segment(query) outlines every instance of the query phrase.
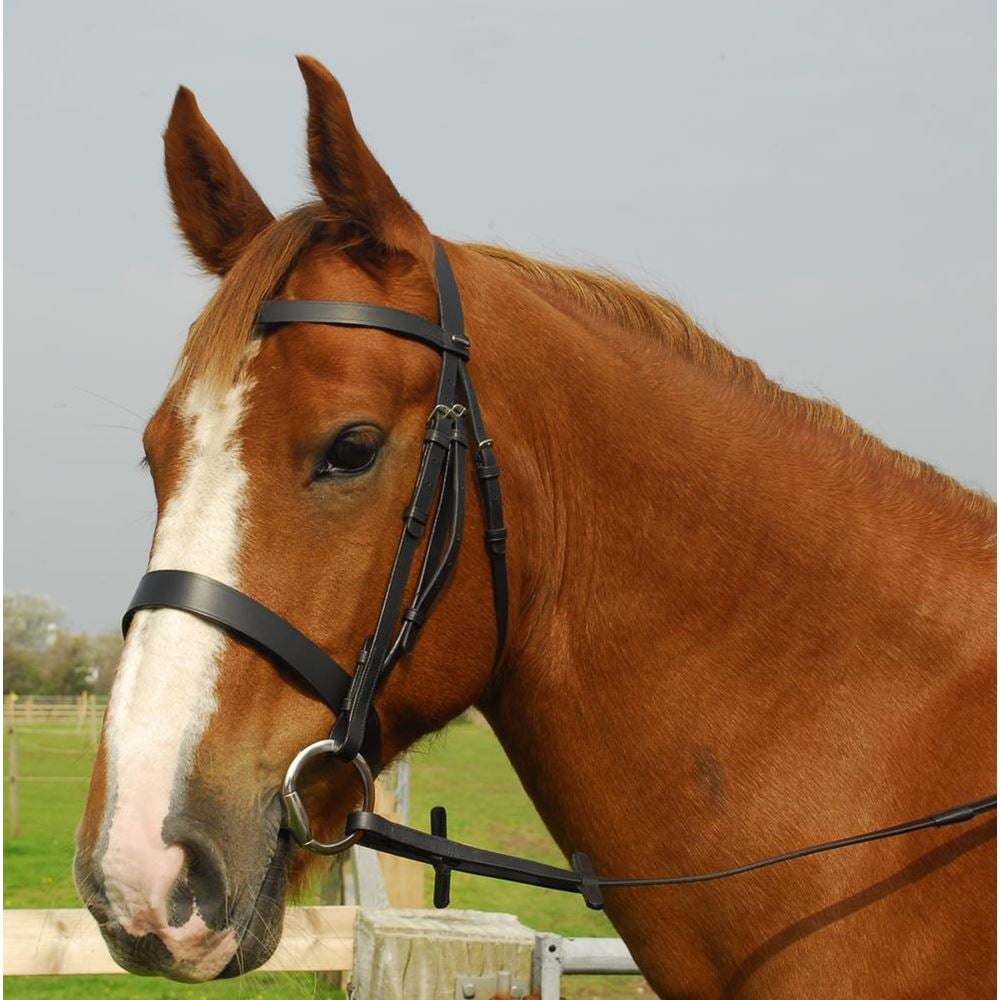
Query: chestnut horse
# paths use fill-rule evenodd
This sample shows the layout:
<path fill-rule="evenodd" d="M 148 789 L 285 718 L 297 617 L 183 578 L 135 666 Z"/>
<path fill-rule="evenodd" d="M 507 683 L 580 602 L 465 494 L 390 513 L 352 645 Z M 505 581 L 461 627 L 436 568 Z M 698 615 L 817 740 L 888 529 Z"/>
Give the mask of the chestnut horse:
<path fill-rule="evenodd" d="M 867 434 L 834 406 L 788 393 L 704 333 L 677 307 L 622 281 L 541 263 L 495 247 L 444 243 L 461 291 L 478 394 L 504 470 L 511 603 L 508 645 L 497 665 L 488 556 L 469 543 L 413 654 L 400 663 L 376 698 L 386 762 L 473 704 L 485 714 L 560 848 L 587 852 L 602 875 L 624 877 L 704 871 L 925 815 L 986 793 L 994 786 L 995 504 Z M 348 665 L 376 617 L 417 466 L 440 361 L 434 350 L 387 333 L 295 324 L 262 336 L 253 318 L 265 298 L 351 300 L 395 307 L 437 321 L 431 234 L 361 141 L 339 84 L 317 61 L 300 59 L 309 99 L 307 152 L 319 200 L 276 220 L 203 118 L 190 91 L 179 90 L 165 135 L 166 173 L 179 227 L 197 260 L 223 280 L 190 334 L 172 383 L 143 437 L 159 508 L 149 568 L 198 571 L 252 595 Z M 284 899 L 315 863 L 282 832 L 278 787 L 295 752 L 330 731 L 331 712 L 260 653 L 184 612 L 164 608 L 136 615 L 118 670 L 78 839 L 76 883 L 125 968 L 195 982 L 259 967 L 279 938 Z M 606 889 L 607 910 L 649 981 L 663 997 L 905 997 L 994 995 L 994 820 L 983 820 L 821 856 L 722 882 L 678 887 Z M 335 840 L 360 793 L 353 769 L 332 763 L 314 769 L 303 796 L 319 836 Z M 483 514 L 471 503 L 471 538 Z"/>

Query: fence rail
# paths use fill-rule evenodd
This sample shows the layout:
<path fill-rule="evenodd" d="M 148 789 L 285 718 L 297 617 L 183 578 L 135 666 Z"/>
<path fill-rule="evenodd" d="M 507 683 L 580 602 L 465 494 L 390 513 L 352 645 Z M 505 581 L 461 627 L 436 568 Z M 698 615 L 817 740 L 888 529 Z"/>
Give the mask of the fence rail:
<path fill-rule="evenodd" d="M 3 911 L 3 970 L 4 976 L 126 974 L 112 959 L 93 917 L 84 909 L 63 909 L 43 910 L 16 909 Z M 274 955 L 262 968 L 272 972 L 348 971 L 353 967 L 355 906 L 314 906 L 288 908 L 282 939 Z"/>
<path fill-rule="evenodd" d="M 107 705 L 107 697 L 86 693 L 76 696 L 61 696 L 19 695 L 11 693 L 4 696 L 4 723 L 29 724 L 51 722 L 76 722 L 81 728 L 88 723 L 100 722 Z"/>

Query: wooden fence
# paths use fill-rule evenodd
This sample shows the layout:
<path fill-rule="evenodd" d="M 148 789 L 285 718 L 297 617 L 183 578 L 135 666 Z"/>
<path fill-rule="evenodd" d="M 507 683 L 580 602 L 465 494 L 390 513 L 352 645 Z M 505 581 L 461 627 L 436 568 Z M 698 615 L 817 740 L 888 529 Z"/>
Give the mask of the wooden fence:
<path fill-rule="evenodd" d="M 397 1000 L 460 995 L 464 997 L 525 996 L 532 987 L 543 1000 L 557 1000 L 563 974 L 637 972 L 624 943 L 617 939 L 566 939 L 534 933 L 509 915 L 461 911 L 423 911 L 424 868 L 415 862 L 354 847 L 349 864 L 335 866 L 336 875 L 321 892 L 321 900 L 339 904 L 288 908 L 282 938 L 274 955 L 261 969 L 271 972 L 351 972 L 354 994 L 360 1000 Z M 20 910 L 3 911 L 3 971 L 5 976 L 125 974 L 113 961 L 91 915 L 84 909 Z M 41 724 L 89 726 L 95 746 L 107 700 L 85 695 L 75 699 L 6 696 L 3 715 L 8 736 L 8 836 L 17 837 L 19 768 L 17 730 Z M 378 780 L 379 812 L 405 824 L 408 817 L 408 766 L 406 762 Z"/>
<path fill-rule="evenodd" d="M 533 932 L 510 915 L 467 911 L 427 911 L 341 905 L 290 908 L 286 911 L 282 938 L 272 958 L 260 968 L 267 972 L 352 972 L 352 995 L 359 1000 L 423 1000 L 456 995 L 469 998 L 524 997 L 532 990 L 540 1000 L 559 1000 L 562 976 L 578 974 L 635 974 L 639 971 L 621 939 L 569 938 Z M 113 961 L 91 915 L 82 909 L 4 911 L 4 976 L 126 974 Z"/>
<path fill-rule="evenodd" d="M 4 722 L 8 724 L 76 723 L 79 728 L 95 725 L 98 730 L 108 700 L 106 696 L 97 696 L 85 692 L 77 696 L 48 696 L 8 694 L 4 696 Z"/>
<path fill-rule="evenodd" d="M 112 959 L 93 917 L 84 909 L 18 910 L 4 910 L 3 951 L 4 975 L 22 976 L 86 974 L 126 974 Z M 315 906 L 290 908 L 286 912 L 283 936 L 274 956 L 263 966 L 264 971 L 280 972 L 303 971 L 347 971 L 353 967 L 355 906 Z"/>
<path fill-rule="evenodd" d="M 261 968 L 273 972 L 346 972 L 354 967 L 354 925 L 359 902 L 367 905 L 418 908 L 423 906 L 424 867 L 409 860 L 355 849 L 351 853 L 351 864 L 335 867 L 336 875 L 321 893 L 321 898 L 339 905 L 291 907 L 286 912 L 283 937 L 273 957 Z M 85 909 L 12 909 L 3 911 L 3 971 L 5 976 L 120 974 L 125 972 L 111 958 L 93 917 Z M 377 792 L 380 810 L 403 823 L 408 811 L 408 764 L 405 760 L 378 779 Z M 17 726 L 8 721 L 8 835 L 12 835 L 17 811 Z"/>
<path fill-rule="evenodd" d="M 85 693 L 75 697 L 53 696 L 21 696 L 11 693 L 4 697 L 4 726 L 7 739 L 7 774 L 5 780 L 7 791 L 6 805 L 8 818 L 6 832 L 7 837 L 16 838 L 20 836 L 20 795 L 19 783 L 21 779 L 18 740 L 19 728 L 39 734 L 47 723 L 62 732 L 67 725 L 73 725 L 77 731 L 88 731 L 91 746 L 97 748 L 107 698 Z M 60 780 L 57 775 L 43 780 Z"/>

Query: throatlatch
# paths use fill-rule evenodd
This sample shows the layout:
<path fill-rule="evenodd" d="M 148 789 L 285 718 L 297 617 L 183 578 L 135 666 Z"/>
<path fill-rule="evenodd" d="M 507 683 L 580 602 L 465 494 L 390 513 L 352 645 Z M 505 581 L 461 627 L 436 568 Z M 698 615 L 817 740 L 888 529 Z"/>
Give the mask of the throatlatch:
<path fill-rule="evenodd" d="M 815 854 L 966 821 L 997 808 L 996 794 L 910 822 L 810 847 L 732 868 L 698 875 L 617 879 L 598 876 L 585 853 L 572 855 L 572 871 L 449 841 L 445 809 L 432 809 L 430 834 L 391 822 L 374 813 L 374 777 L 382 767 L 379 725 L 373 699 L 397 661 L 413 650 L 421 628 L 453 568 L 462 539 L 466 506 L 466 454 L 471 447 L 484 511 L 486 549 L 490 559 L 498 660 L 505 646 L 508 618 L 508 587 L 505 558 L 506 538 L 498 466 L 467 367 L 469 352 L 459 293 L 446 254 L 435 240 L 435 267 L 441 324 L 396 309 L 359 303 L 328 301 L 268 301 L 259 311 L 258 324 L 263 328 L 299 323 L 379 329 L 429 345 L 442 355 L 436 400 L 425 429 L 420 466 L 412 497 L 403 514 L 403 528 L 376 626 L 362 644 L 353 675 L 284 619 L 245 594 L 200 574 L 179 570 L 155 570 L 144 575 L 123 619 L 123 634 L 139 609 L 172 608 L 194 614 L 268 655 L 287 668 L 337 715 L 330 737 L 301 750 L 288 768 L 281 792 L 286 812 L 286 827 L 302 848 L 321 854 L 336 854 L 355 843 L 433 866 L 435 873 L 434 906 L 448 906 L 452 871 L 581 894 L 589 908 L 603 908 L 603 889 L 686 884 L 722 879 Z M 344 836 L 331 844 L 315 840 L 296 786 L 299 775 L 308 762 L 325 754 L 354 765 L 363 785 L 363 808 L 348 815 Z M 405 608 L 407 583 L 427 527 L 429 531 L 416 587 Z"/>

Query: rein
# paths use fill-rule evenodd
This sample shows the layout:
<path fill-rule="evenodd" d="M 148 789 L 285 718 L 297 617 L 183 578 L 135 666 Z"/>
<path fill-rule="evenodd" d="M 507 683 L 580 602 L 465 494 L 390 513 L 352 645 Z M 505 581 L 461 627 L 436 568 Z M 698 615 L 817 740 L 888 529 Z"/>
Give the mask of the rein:
<path fill-rule="evenodd" d="M 604 888 L 663 886 L 719 880 L 826 851 L 968 821 L 997 807 L 996 795 L 951 808 L 924 818 L 715 872 L 672 877 L 616 879 L 598 876 L 586 853 L 573 853 L 570 871 L 448 840 L 445 808 L 432 809 L 430 835 L 389 821 L 374 813 L 374 779 L 381 769 L 380 726 L 373 699 L 397 662 L 414 649 L 421 628 L 455 565 L 463 535 L 466 504 L 466 455 L 471 447 L 484 513 L 484 539 L 491 569 L 498 663 L 506 643 L 509 599 L 505 556 L 506 536 L 497 462 L 467 367 L 470 349 L 458 289 L 446 254 L 435 240 L 435 265 L 440 325 L 395 308 L 340 301 L 266 301 L 258 313 L 257 324 L 265 328 L 300 323 L 380 329 L 433 347 L 442 357 L 435 404 L 427 421 L 419 470 L 375 628 L 362 644 L 353 674 L 277 614 L 245 594 L 209 577 L 183 570 L 151 570 L 141 580 L 121 623 L 125 635 L 137 611 L 164 608 L 181 610 L 206 620 L 284 665 L 337 716 L 330 736 L 303 749 L 290 764 L 281 788 L 286 827 L 301 847 L 318 854 L 336 854 L 355 844 L 431 865 L 435 871 L 434 905 L 449 905 L 451 872 L 455 871 L 581 894 L 589 908 L 602 909 Z M 363 787 L 362 808 L 348 815 L 344 836 L 331 844 L 316 840 L 296 786 L 303 767 L 316 757 L 332 755 L 356 768 Z M 430 528 L 414 593 L 406 604 L 407 586 L 422 538 Z"/>

